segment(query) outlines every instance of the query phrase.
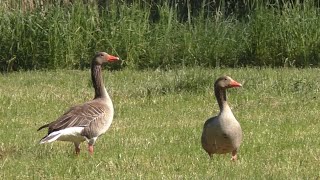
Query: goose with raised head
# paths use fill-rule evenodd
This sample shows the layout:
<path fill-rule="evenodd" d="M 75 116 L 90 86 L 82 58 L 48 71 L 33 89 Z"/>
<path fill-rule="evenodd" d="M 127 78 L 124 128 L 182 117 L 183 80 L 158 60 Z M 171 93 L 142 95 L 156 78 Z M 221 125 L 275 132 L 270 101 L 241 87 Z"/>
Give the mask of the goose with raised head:
<path fill-rule="evenodd" d="M 202 145 L 203 149 L 207 152 L 211 159 L 213 154 L 223 154 L 231 152 L 232 156 L 231 160 L 235 161 L 237 158 L 237 152 L 239 148 L 242 141 L 242 130 L 240 125 L 233 114 L 227 102 L 226 90 L 229 88 L 239 87 L 243 86 L 228 76 L 222 76 L 215 81 L 214 86 L 214 92 L 220 109 L 220 113 L 217 116 L 209 118 L 205 123 L 203 129 L 201 140 Z"/>
<path fill-rule="evenodd" d="M 87 140 L 88 146 L 88 152 L 92 155 L 94 150 L 93 147 L 96 141 L 99 136 L 107 131 L 111 124 L 113 119 L 114 111 L 113 105 L 112 101 L 105 88 L 102 76 L 102 64 L 107 62 L 111 62 L 118 61 L 119 58 L 108 54 L 104 52 L 99 52 L 93 57 L 91 64 L 91 73 L 92 81 L 95 92 L 94 99 L 83 104 L 71 107 L 71 108 L 55 121 L 44 125 L 39 128 L 38 131 L 44 128 L 48 128 L 48 134 L 40 140 L 40 144 L 53 142 L 57 140 L 60 141 L 68 141 L 73 142 L 75 146 L 75 150 L 76 154 L 80 154 L 80 143 Z"/>

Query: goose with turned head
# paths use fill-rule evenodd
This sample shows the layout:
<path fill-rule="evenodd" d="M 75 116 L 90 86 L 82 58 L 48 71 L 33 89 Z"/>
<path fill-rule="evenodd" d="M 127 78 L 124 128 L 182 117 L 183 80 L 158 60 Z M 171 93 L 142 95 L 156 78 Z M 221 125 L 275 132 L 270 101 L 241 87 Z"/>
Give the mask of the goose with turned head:
<path fill-rule="evenodd" d="M 90 154 L 93 154 L 93 146 L 99 136 L 107 131 L 112 123 L 114 112 L 113 104 L 111 99 L 105 88 L 102 76 L 102 64 L 107 62 L 111 62 L 118 61 L 119 58 L 108 54 L 104 52 L 99 52 L 93 57 L 91 65 L 91 73 L 92 81 L 95 92 L 94 99 L 83 104 L 71 107 L 71 108 L 55 121 L 44 125 L 39 128 L 38 131 L 44 128 L 48 128 L 48 134 L 40 140 L 40 144 L 53 142 L 57 140 L 60 141 L 68 141 L 73 142 L 75 146 L 75 150 L 76 154 L 80 154 L 80 143 L 87 140 L 88 146 L 88 150 Z"/>
<path fill-rule="evenodd" d="M 234 116 L 227 102 L 226 90 L 229 88 L 239 87 L 243 86 L 228 76 L 223 76 L 218 78 L 214 84 L 214 92 L 220 109 L 220 113 L 216 116 L 208 119 L 205 123 L 203 129 L 201 140 L 202 145 L 203 149 L 207 152 L 211 159 L 213 154 L 223 154 L 231 152 L 232 156 L 231 160 L 235 161 L 237 158 L 237 152 L 239 148 L 242 141 L 242 131 L 241 127 L 239 123 Z"/>

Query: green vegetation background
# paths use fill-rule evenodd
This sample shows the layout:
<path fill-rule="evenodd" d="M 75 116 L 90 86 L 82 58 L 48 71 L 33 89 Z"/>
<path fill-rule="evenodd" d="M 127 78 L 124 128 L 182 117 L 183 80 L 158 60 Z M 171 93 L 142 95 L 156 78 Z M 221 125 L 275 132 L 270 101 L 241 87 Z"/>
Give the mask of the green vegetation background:
<path fill-rule="evenodd" d="M 276 1 L 272 0 L 260 1 L 255 0 L 233 1 L 138 1 L 124 1 L 108 0 L 106 6 L 93 2 L 74 1 L 74 3 L 55 1 L 36 1 L 30 4 L 31 1 L 23 0 L 14 2 L 3 0 L 0 6 L 0 68 L 1 72 L 16 70 L 55 69 L 61 68 L 74 69 L 82 69 L 88 67 L 93 53 L 97 51 L 105 51 L 118 56 L 125 60 L 125 63 L 115 65 L 111 68 L 116 69 L 127 67 L 131 69 L 160 68 L 171 68 L 184 66 L 227 67 L 259 66 L 278 67 L 286 66 L 307 67 L 318 67 L 320 60 L 320 30 L 319 5 L 317 1 L 305 1 L 301 3 L 297 1 Z"/>

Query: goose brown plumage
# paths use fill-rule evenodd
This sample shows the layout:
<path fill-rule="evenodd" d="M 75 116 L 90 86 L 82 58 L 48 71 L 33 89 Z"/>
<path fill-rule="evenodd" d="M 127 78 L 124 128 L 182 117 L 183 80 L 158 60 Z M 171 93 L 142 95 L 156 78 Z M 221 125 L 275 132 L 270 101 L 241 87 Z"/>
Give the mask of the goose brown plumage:
<path fill-rule="evenodd" d="M 44 125 L 39 128 L 38 131 L 44 128 L 48 127 L 48 134 L 40 140 L 40 144 L 45 143 L 49 143 L 57 140 L 62 141 L 69 141 L 74 143 L 75 147 L 76 154 L 80 154 L 80 143 L 84 141 L 88 141 L 88 149 L 90 154 L 93 154 L 93 146 L 96 140 L 99 136 L 107 131 L 111 124 L 113 119 L 114 112 L 113 103 L 104 86 L 102 75 L 102 64 L 106 62 L 113 62 L 119 60 L 119 58 L 108 54 L 104 52 L 98 52 L 94 57 L 91 64 L 91 74 L 93 86 L 95 90 L 95 94 L 94 99 L 85 103 L 81 105 L 73 106 L 59 118 L 55 121 Z"/>
<path fill-rule="evenodd" d="M 237 152 L 239 148 L 242 141 L 242 131 L 241 127 L 239 123 L 234 116 L 227 102 L 226 91 L 229 88 L 237 87 L 241 87 L 242 85 L 234 80 L 228 76 L 222 76 L 216 80 L 214 86 L 214 90 L 217 101 L 220 109 L 220 113 L 217 116 L 210 118 L 205 122 L 201 139 L 202 147 L 208 154 L 211 159 L 213 154 L 223 154 L 231 152 L 232 156 L 231 160 L 237 160 Z"/>

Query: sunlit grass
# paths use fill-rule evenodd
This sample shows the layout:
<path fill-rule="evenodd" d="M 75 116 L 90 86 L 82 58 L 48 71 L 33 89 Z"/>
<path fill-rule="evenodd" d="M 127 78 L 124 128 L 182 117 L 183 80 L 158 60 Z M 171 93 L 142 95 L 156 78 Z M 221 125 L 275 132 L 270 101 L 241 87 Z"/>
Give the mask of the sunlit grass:
<path fill-rule="evenodd" d="M 208 16 L 202 15 L 188 17 L 188 21 L 180 21 L 180 5 L 170 6 L 168 1 L 158 5 L 159 20 L 155 22 L 150 21 L 150 12 L 152 7 L 145 1 L 134 1 L 130 3 L 123 1 L 109 1 L 107 10 L 99 9 L 97 3 L 85 3 L 75 0 L 73 4 L 55 5 L 47 3 L 43 6 L 37 6 L 32 10 L 26 11 L 18 8 L 18 3 L 14 4 L 7 0 L 0 4 L 0 72 L 20 70 L 67 69 L 83 69 L 90 66 L 87 60 L 91 58 L 95 51 L 106 51 L 111 54 L 117 55 L 126 60 L 124 64 L 111 67 L 117 69 L 125 67 L 132 69 L 170 69 L 183 66 L 224 67 L 266 66 L 277 67 L 319 67 L 320 51 L 320 28 L 319 7 L 312 1 L 305 1 L 301 4 L 297 2 L 291 5 L 289 1 L 245 1 L 246 7 L 238 7 L 250 9 L 246 14 L 242 14 L 242 18 L 237 18 L 236 14 L 224 15 L 222 7 Z M 207 10 L 203 7 L 198 10 L 203 13 Z M 203 0 L 204 4 L 210 6 L 208 2 Z M 255 5 L 250 8 L 250 2 Z"/>
<path fill-rule="evenodd" d="M 79 157 L 75 157 L 72 143 L 58 142 L 39 146 L 38 141 L 45 135 L 45 131 L 36 132 L 36 129 L 43 124 L 54 120 L 71 106 L 91 99 L 93 95 L 88 71 L 42 71 L 10 73 L 0 76 L 0 175 L 1 179 L 62 179 L 89 178 L 98 179 L 131 178 L 156 179 L 177 179 L 181 178 L 194 179 L 300 179 L 319 178 L 319 134 L 320 130 L 319 115 L 319 99 L 320 81 L 318 77 L 319 69 L 212 69 L 195 68 L 169 71 L 135 71 L 129 70 L 110 72 L 104 71 L 106 85 L 113 99 L 116 112 L 113 124 L 108 132 L 99 138 L 96 144 L 94 157 L 90 157 L 86 149 L 86 143 L 82 143 L 82 151 Z M 243 84 L 242 88 L 230 90 L 228 94 L 230 104 L 235 115 L 241 124 L 244 134 L 244 140 L 239 153 L 239 161 L 235 163 L 230 162 L 230 155 L 215 155 L 211 161 L 200 146 L 200 137 L 203 124 L 207 118 L 218 113 L 218 107 L 212 92 L 214 79 L 223 74 L 227 74 Z"/>

